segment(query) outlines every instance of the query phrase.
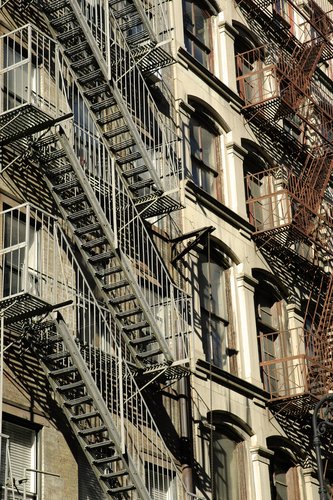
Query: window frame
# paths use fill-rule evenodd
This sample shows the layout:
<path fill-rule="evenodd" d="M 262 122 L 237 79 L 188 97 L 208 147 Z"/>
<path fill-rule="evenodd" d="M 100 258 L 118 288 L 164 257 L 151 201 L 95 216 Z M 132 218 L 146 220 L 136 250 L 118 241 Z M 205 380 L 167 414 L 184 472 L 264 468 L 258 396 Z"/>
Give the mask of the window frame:
<path fill-rule="evenodd" d="M 212 28 L 212 19 L 211 21 L 212 14 L 206 5 L 200 6 L 198 0 L 183 0 L 183 17 L 184 39 L 186 50 L 198 63 L 205 67 L 208 71 L 212 71 L 213 67 L 213 51 Z M 196 33 L 197 26 L 195 23 L 196 16 L 195 9 L 198 9 L 202 15 L 203 23 L 204 43 Z M 202 56 L 202 62 L 195 54 L 197 48 Z M 190 5 L 190 13 L 191 17 L 188 16 L 187 5 Z M 192 26 L 192 30 L 188 28 L 190 24 Z M 203 0 L 200 2 L 204 4 Z"/>
<path fill-rule="evenodd" d="M 191 116 L 189 122 L 189 136 L 191 163 L 191 172 L 193 181 L 196 186 L 206 193 L 218 199 L 221 199 L 221 188 L 219 180 L 221 180 L 221 133 L 218 127 L 213 120 L 203 108 L 196 107 L 194 112 Z M 210 154 L 213 158 L 212 164 L 208 164 L 203 152 L 208 149 L 203 147 L 204 140 L 203 135 L 204 132 L 209 133 L 211 137 Z M 196 142 L 199 155 L 196 154 L 194 145 Z M 197 134 L 194 133 L 194 125 L 197 130 Z M 211 182 L 211 186 L 209 186 L 209 179 Z"/>

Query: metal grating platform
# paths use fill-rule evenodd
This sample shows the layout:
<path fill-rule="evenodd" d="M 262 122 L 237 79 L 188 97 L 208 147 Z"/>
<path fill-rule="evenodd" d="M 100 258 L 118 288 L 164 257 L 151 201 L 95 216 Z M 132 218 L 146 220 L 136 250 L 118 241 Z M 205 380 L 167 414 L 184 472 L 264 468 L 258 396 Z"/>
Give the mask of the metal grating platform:
<path fill-rule="evenodd" d="M 48 114 L 31 104 L 27 104 L 6 112 L 0 115 L 0 145 L 4 145 L 30 134 L 35 133 L 46 128 L 51 125 L 54 121 Z"/>
<path fill-rule="evenodd" d="M 53 308 L 51 305 L 40 298 L 24 292 L 7 297 L 0 300 L 0 311 L 3 312 L 5 319 L 5 325 L 10 325 L 30 318 L 39 315 L 44 314 Z"/>
<path fill-rule="evenodd" d="M 307 413 L 315 407 L 320 398 L 312 394 L 308 393 L 303 393 L 283 399 L 272 400 L 268 404 L 268 406 L 273 413 L 280 413 L 284 415 L 293 416 L 299 416 Z"/>

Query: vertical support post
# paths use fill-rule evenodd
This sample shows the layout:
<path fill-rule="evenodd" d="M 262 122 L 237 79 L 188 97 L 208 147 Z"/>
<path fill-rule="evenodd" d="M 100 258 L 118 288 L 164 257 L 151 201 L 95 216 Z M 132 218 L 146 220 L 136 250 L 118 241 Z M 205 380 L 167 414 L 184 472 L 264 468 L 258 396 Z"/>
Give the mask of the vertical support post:
<path fill-rule="evenodd" d="M 117 191 L 116 186 L 115 165 L 115 161 L 113 157 L 111 159 L 111 175 L 112 197 L 112 210 L 113 226 L 114 240 L 114 244 L 115 248 L 118 248 L 118 238 L 117 219 L 117 215 L 116 206 L 117 208 L 116 199 L 116 195 Z"/>
<path fill-rule="evenodd" d="M 32 75 L 32 27 L 30 24 L 28 27 L 28 86 L 27 84 L 28 92 L 28 103 L 31 104 L 32 100 L 32 81 L 31 83 Z"/>
<path fill-rule="evenodd" d="M 124 455 L 125 453 L 125 438 L 124 417 L 124 405 L 123 384 L 123 377 L 122 358 L 122 354 L 121 347 L 118 347 L 119 371 L 119 378 L 118 376 L 119 384 L 119 396 L 120 402 L 119 400 L 120 414 L 121 436 L 121 450 Z"/>
<path fill-rule="evenodd" d="M 111 47 L 110 28 L 109 7 L 108 3 L 109 4 L 108 0 L 104 0 L 105 21 L 106 43 L 106 51 L 107 73 L 108 80 L 110 81 L 112 76 L 111 73 Z"/>
<path fill-rule="evenodd" d="M 0 316 L 0 326 L 1 330 L 0 335 L 0 464 L 1 466 L 2 446 L 3 442 L 2 444 L 3 439 L 2 434 L 2 427 L 3 405 L 3 364 L 4 342 L 4 311 L 1 311 Z"/>
<path fill-rule="evenodd" d="M 55 48 L 55 84 L 56 104 L 56 117 L 60 117 L 60 107 L 59 103 L 60 99 L 60 95 L 62 96 L 63 89 L 60 90 L 59 84 L 61 83 L 59 82 L 60 70 L 59 48 L 57 44 L 56 43 Z M 51 105 L 51 94 L 50 97 L 50 101 L 49 105 Z M 50 81 L 50 85 L 51 87 L 51 83 Z"/>
<path fill-rule="evenodd" d="M 23 290 L 26 292 L 30 291 L 29 290 L 28 274 L 29 258 L 29 242 L 30 230 L 29 232 L 30 226 L 30 206 L 28 203 L 26 206 L 26 218 L 25 239 L 25 247 L 24 245 L 25 253 L 24 259 L 23 276 Z"/>

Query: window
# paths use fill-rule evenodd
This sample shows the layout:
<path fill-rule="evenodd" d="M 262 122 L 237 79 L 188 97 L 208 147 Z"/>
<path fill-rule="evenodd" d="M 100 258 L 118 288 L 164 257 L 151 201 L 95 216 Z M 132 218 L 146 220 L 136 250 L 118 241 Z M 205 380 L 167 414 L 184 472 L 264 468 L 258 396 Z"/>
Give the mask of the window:
<path fill-rule="evenodd" d="M 13 480 L 15 480 L 15 484 L 21 494 L 23 494 L 24 488 L 24 481 L 20 482 L 25 478 L 24 473 L 25 473 L 24 469 L 37 469 L 37 434 L 35 430 L 7 421 L 3 421 L 3 426 L 2 433 L 9 436 L 9 450 L 12 473 Z M 25 485 L 27 497 L 27 499 L 35 499 L 37 490 L 36 478 L 36 474 L 27 470 L 26 475 L 27 480 Z"/>
<path fill-rule="evenodd" d="M 271 397 L 286 396 L 289 392 L 289 387 L 292 382 L 290 379 L 289 364 L 287 357 L 291 356 L 287 314 L 284 301 L 278 295 L 278 291 L 274 285 L 268 281 L 267 277 L 263 277 L 259 271 L 257 275 L 259 279 L 259 284 L 255 292 L 255 300 L 259 349 L 259 353 L 262 379 L 265 389 L 270 393 Z"/>
<path fill-rule="evenodd" d="M 223 369 L 227 369 L 228 365 L 227 360 L 227 327 L 229 326 L 226 296 L 226 276 L 225 271 L 229 264 L 225 261 L 224 256 L 219 249 L 215 249 L 209 258 L 207 254 L 200 254 L 198 262 L 198 273 L 201 314 L 202 342 L 206 360 Z"/>
<path fill-rule="evenodd" d="M 196 185 L 211 195 L 216 197 L 218 193 L 217 184 L 217 180 L 219 172 L 219 135 L 215 124 L 209 119 L 205 113 L 201 112 L 196 112 L 190 120 L 190 142 L 191 150 L 192 176 Z"/>
<path fill-rule="evenodd" d="M 211 16 L 207 9 L 202 8 L 203 0 L 192 1 L 190 0 L 184 0 L 184 27 L 185 45 L 188 52 L 199 62 L 208 69 L 212 70 L 211 33 Z"/>
<path fill-rule="evenodd" d="M 3 280 L 3 296 L 7 296 L 16 294 L 22 291 L 27 291 L 31 293 L 38 294 L 38 247 L 38 223 L 30 219 L 31 223 L 27 231 L 26 215 L 17 209 L 10 209 L 5 212 L 3 232 L 4 232 L 3 239 L 4 243 L 3 247 L 3 263 L 4 267 Z"/>
<path fill-rule="evenodd" d="M 227 434 L 218 431 L 214 431 L 213 436 L 213 452 L 212 456 L 213 468 L 212 474 L 213 484 L 213 500 L 245 500 L 247 494 L 245 474 L 246 465 L 245 452 L 245 443 L 235 433 L 230 430 Z"/>
<path fill-rule="evenodd" d="M 277 450 L 271 462 L 270 472 L 271 478 L 271 496 L 272 500 L 300 500 L 300 493 L 298 479 L 297 469 L 295 465 L 292 461 L 289 455 L 285 452 Z"/>
<path fill-rule="evenodd" d="M 146 481 L 149 491 L 151 500 L 172 500 L 177 497 L 177 491 L 176 487 L 175 478 L 172 472 L 166 469 L 160 468 L 156 469 L 156 466 L 146 461 Z"/>

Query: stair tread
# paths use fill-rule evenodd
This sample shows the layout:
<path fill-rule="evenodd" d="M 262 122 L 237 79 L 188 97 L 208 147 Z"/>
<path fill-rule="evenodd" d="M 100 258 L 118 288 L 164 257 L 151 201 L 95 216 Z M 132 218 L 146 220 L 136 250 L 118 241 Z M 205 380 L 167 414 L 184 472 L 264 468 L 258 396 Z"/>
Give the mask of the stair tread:
<path fill-rule="evenodd" d="M 51 25 L 56 28 L 65 26 L 66 24 L 75 19 L 75 14 L 72 12 L 70 12 L 60 17 L 52 19 L 50 22 Z"/>
<path fill-rule="evenodd" d="M 85 84 L 89 83 L 94 80 L 98 79 L 102 74 L 100 68 L 97 69 L 86 74 L 78 77 L 78 82 L 81 84 Z"/>
<path fill-rule="evenodd" d="M 110 440 L 104 440 L 106 441 L 101 441 L 94 443 L 86 445 L 87 450 L 101 448 L 109 446 L 114 446 L 114 442 Z M 97 460 L 94 460 L 94 463 L 97 463 Z"/>
<path fill-rule="evenodd" d="M 123 177 L 128 178 L 132 177 L 134 176 L 148 171 L 146 165 L 140 165 L 138 166 L 123 172 Z"/>
<path fill-rule="evenodd" d="M 51 371 L 50 374 L 52 377 L 56 377 L 60 375 L 71 373 L 78 370 L 77 369 L 75 366 L 69 366 L 67 367 L 61 368 L 54 370 Z"/>
<path fill-rule="evenodd" d="M 106 457 L 97 459 L 94 459 L 93 462 L 96 465 L 101 465 L 112 462 L 121 460 L 123 458 L 119 455 L 115 454 L 110 457 Z"/>
<path fill-rule="evenodd" d="M 81 235 L 88 234 L 96 230 L 100 229 L 100 224 L 98 223 L 93 223 L 91 224 L 77 228 L 75 228 L 75 231 L 74 231 L 76 235 Z"/>
<path fill-rule="evenodd" d="M 102 111 L 108 108 L 113 106 L 116 102 L 114 98 L 114 97 L 111 96 L 101 101 L 98 101 L 98 102 L 91 105 L 91 110 L 96 113 L 100 111 Z"/>
<path fill-rule="evenodd" d="M 108 268 L 96 272 L 95 274 L 98 278 L 102 278 L 119 272 L 122 272 L 122 267 L 120 266 L 116 266 Z"/>
<path fill-rule="evenodd" d="M 138 151 L 137 151 L 130 153 L 131 154 L 125 156 L 121 156 L 117 157 L 117 162 L 122 165 L 130 162 L 133 161 L 137 160 L 141 158 L 141 153 Z"/>
<path fill-rule="evenodd" d="M 64 206 L 73 205 L 86 199 L 85 193 L 83 192 L 79 194 L 75 196 L 74 196 L 61 200 L 61 205 Z"/>
<path fill-rule="evenodd" d="M 82 414 L 77 415 L 73 415 L 69 418 L 74 421 L 79 421 L 92 418 L 97 417 L 100 415 L 98 411 L 91 411 L 93 412 L 89 412 Z"/>
<path fill-rule="evenodd" d="M 107 91 L 109 88 L 108 84 L 104 83 L 102 84 L 101 84 L 91 88 L 84 91 L 84 94 L 88 99 L 93 98 Z"/>
<path fill-rule="evenodd" d="M 105 425 L 102 425 L 98 426 L 82 429 L 79 430 L 78 433 L 83 436 L 89 435 L 106 431 L 107 429 Z"/>
<path fill-rule="evenodd" d="M 157 348 L 149 350 L 151 351 L 146 351 L 138 353 L 137 352 L 137 357 L 141 359 L 145 359 L 159 354 L 161 353 L 161 351 L 159 347 Z"/>
<path fill-rule="evenodd" d="M 150 325 L 149 324 L 147 321 L 142 321 L 140 322 L 127 325 L 124 325 L 123 329 L 126 331 L 133 331 L 144 328 Z"/>
<path fill-rule="evenodd" d="M 104 473 L 101 477 L 102 479 L 107 480 L 114 478 L 120 477 L 121 476 L 128 475 L 128 470 L 126 469 L 120 469 L 120 470 L 108 473 Z"/>
<path fill-rule="evenodd" d="M 57 37 L 60 42 L 65 42 L 76 36 L 83 33 L 80 27 L 79 26 L 75 26 L 75 27 L 71 29 L 66 31 L 59 34 L 58 35 Z"/>
<path fill-rule="evenodd" d="M 129 189 L 132 191 L 144 188 L 150 186 L 154 184 L 154 180 L 150 178 L 146 179 L 144 179 L 136 182 L 129 185 Z"/>
<path fill-rule="evenodd" d="M 110 139 L 117 136 L 118 135 L 125 133 L 129 131 L 128 125 L 126 124 L 108 131 L 104 132 L 104 137 L 108 139 Z"/>
<path fill-rule="evenodd" d="M 142 309 L 140 307 L 136 307 L 131 309 L 119 312 L 116 313 L 117 318 L 124 318 L 136 315 L 142 313 Z"/>
<path fill-rule="evenodd" d="M 151 342 L 156 341 L 155 336 L 153 335 L 146 335 L 148 336 L 140 337 L 135 339 L 131 339 L 130 342 L 131 346 L 132 344 L 133 346 Z"/>
<path fill-rule="evenodd" d="M 69 383 L 64 385 L 58 386 L 58 391 L 62 392 L 73 389 L 77 388 L 82 387 L 84 386 L 84 382 L 81 380 L 78 381 Z"/>
<path fill-rule="evenodd" d="M 115 290 L 122 287 L 129 285 L 128 280 L 124 279 L 114 283 L 110 283 L 102 286 L 105 291 L 110 291 Z"/>
<path fill-rule="evenodd" d="M 117 297 L 115 297 L 111 299 L 109 299 L 109 302 L 112 304 L 119 304 L 130 301 L 136 299 L 136 295 L 134 294 L 126 294 L 128 295 L 124 295 Z"/>
<path fill-rule="evenodd" d="M 78 182 L 77 179 L 72 179 L 72 180 L 53 186 L 53 191 L 61 193 L 59 192 L 65 191 L 78 186 Z"/>
<path fill-rule="evenodd" d="M 99 262 L 103 260 L 107 260 L 113 257 L 114 257 L 114 253 L 109 251 L 105 252 L 103 252 L 89 257 L 89 262 L 94 263 Z"/>
<path fill-rule="evenodd" d="M 65 400 L 64 403 L 67 406 L 75 406 L 84 403 L 90 402 L 92 401 L 92 397 L 88 395 L 87 395 L 76 398 Z"/>
<path fill-rule="evenodd" d="M 46 355 L 45 358 L 49 360 L 54 360 L 67 358 L 70 356 L 69 352 L 65 351 L 62 351 L 58 352 Z"/>
<path fill-rule="evenodd" d="M 68 214 L 67 218 L 69 219 L 67 220 L 73 221 L 77 219 L 81 219 L 87 216 L 89 216 L 93 214 L 94 213 L 92 208 L 90 207 L 80 210 L 73 213 Z"/>
<path fill-rule="evenodd" d="M 71 67 L 75 70 L 77 70 L 83 67 L 84 68 L 96 62 L 95 57 L 92 55 L 90 55 L 71 63 Z"/>
<path fill-rule="evenodd" d="M 100 236 L 102 237 L 92 239 L 86 242 L 81 245 L 81 248 L 85 250 L 88 250 L 100 245 L 106 244 L 108 240 L 107 240 L 106 236 Z"/>

